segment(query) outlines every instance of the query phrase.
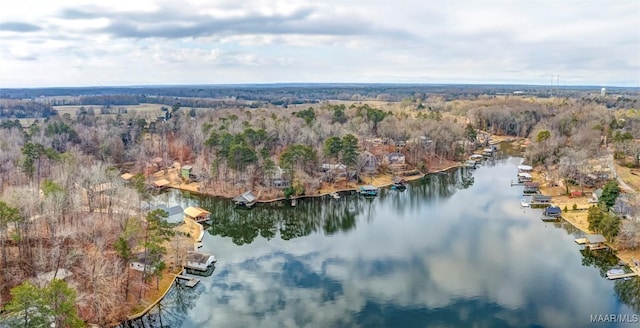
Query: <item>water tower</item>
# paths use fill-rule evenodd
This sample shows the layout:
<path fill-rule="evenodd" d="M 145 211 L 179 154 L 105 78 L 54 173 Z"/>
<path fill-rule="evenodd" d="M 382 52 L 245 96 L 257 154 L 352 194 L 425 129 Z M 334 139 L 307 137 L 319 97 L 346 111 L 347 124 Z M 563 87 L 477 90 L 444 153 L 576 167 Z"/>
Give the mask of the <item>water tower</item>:
<path fill-rule="evenodd" d="M 606 88 L 602 87 L 600 92 L 601 96 L 605 96 L 606 92 Z"/>

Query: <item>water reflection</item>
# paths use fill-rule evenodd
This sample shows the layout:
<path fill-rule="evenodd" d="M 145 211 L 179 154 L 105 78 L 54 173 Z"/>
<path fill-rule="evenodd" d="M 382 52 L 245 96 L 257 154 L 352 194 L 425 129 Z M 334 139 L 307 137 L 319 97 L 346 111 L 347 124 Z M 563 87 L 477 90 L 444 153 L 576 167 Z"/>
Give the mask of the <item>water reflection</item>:
<path fill-rule="evenodd" d="M 146 315 L 140 318 L 126 322 L 118 326 L 118 328 L 130 328 L 153 327 L 165 328 L 178 327 L 184 322 L 188 311 L 194 307 L 196 303 L 198 293 L 196 289 L 187 287 L 181 284 L 176 283 L 162 301 Z"/>
<path fill-rule="evenodd" d="M 230 202 L 217 199 L 199 199 L 199 205 L 211 211 L 215 222 L 205 238 L 205 251 L 213 251 L 219 260 L 215 274 L 203 280 L 197 302 L 177 327 L 291 327 L 298 326 L 331 327 L 360 326 L 364 327 L 399 326 L 553 327 L 588 326 L 590 313 L 634 313 L 622 300 L 633 306 L 638 303 L 632 280 L 612 283 L 602 277 L 602 271 L 609 263 L 596 258 L 584 260 L 573 240 L 579 232 L 563 222 L 546 223 L 539 221 L 541 210 L 520 208 L 521 191 L 509 184 L 521 159 L 499 158 L 490 165 L 483 166 L 474 171 L 458 169 L 442 174 L 436 174 L 410 184 L 405 192 L 384 189 L 374 200 L 352 195 L 336 199 L 303 199 L 295 209 L 285 204 L 261 205 L 250 211 L 237 211 Z"/>

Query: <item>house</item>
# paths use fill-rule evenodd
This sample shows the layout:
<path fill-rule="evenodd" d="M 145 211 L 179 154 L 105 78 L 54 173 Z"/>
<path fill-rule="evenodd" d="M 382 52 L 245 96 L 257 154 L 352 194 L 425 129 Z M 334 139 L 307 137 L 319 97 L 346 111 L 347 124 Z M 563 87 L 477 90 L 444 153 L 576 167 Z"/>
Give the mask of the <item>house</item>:
<path fill-rule="evenodd" d="M 206 222 L 210 221 L 210 212 L 198 207 L 194 207 L 192 206 L 185 209 L 184 212 L 185 217 L 190 219 L 198 223 Z"/>
<path fill-rule="evenodd" d="M 250 191 L 248 191 L 238 196 L 233 199 L 234 203 L 238 206 L 245 207 L 250 207 L 254 205 L 257 201 L 257 197 Z"/>
<path fill-rule="evenodd" d="M 399 152 L 393 152 L 395 153 L 390 153 L 384 156 L 383 159 L 383 164 L 391 165 L 398 164 L 405 164 L 405 155 Z"/>
<path fill-rule="evenodd" d="M 358 171 L 367 174 L 376 174 L 378 167 L 378 161 L 376 157 L 372 153 L 367 151 L 363 151 L 363 152 L 359 154 L 357 164 L 358 162 Z"/>
<path fill-rule="evenodd" d="M 130 269 L 136 270 L 141 272 L 145 272 L 149 274 L 155 270 L 154 263 L 159 258 L 153 258 L 149 256 L 144 252 L 141 252 L 134 254 L 133 259 L 129 265 Z M 146 271 L 145 269 L 146 266 Z"/>
<path fill-rule="evenodd" d="M 598 234 L 595 234 L 591 235 L 587 235 L 585 236 L 586 244 L 586 248 L 591 249 L 589 250 L 594 250 L 607 248 L 606 243 L 605 245 L 606 240 L 603 235 Z"/>
<path fill-rule="evenodd" d="M 321 168 L 323 172 L 339 171 L 343 171 L 347 169 L 346 165 L 340 163 L 336 164 L 333 164 L 325 163 L 321 165 Z"/>
<path fill-rule="evenodd" d="M 589 200 L 590 203 L 598 203 L 600 198 L 602 195 L 603 190 L 601 189 L 597 189 L 593 191 L 590 199 Z"/>
<path fill-rule="evenodd" d="M 278 189 L 282 189 L 290 187 L 290 183 L 288 180 L 279 178 L 281 179 L 275 179 L 271 181 L 272 186 Z"/>
<path fill-rule="evenodd" d="M 611 211 L 618 216 L 625 219 L 633 217 L 634 213 L 634 210 L 632 206 L 626 197 L 623 197 L 621 194 L 616 200 L 615 204 L 611 207 Z"/>
<path fill-rule="evenodd" d="M 155 210 L 160 209 L 168 213 L 168 217 L 164 220 L 170 223 L 179 223 L 183 222 L 183 217 L 184 209 L 180 206 L 167 207 L 166 205 L 160 204 L 162 205 L 158 205 L 151 207 L 151 211 Z"/>

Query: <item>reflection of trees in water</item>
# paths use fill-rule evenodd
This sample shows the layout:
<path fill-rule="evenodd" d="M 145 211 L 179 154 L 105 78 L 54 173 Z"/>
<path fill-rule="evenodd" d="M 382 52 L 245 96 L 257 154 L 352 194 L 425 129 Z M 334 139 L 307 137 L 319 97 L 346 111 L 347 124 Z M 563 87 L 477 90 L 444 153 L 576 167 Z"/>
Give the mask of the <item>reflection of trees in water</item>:
<path fill-rule="evenodd" d="M 625 281 L 626 280 L 620 279 L 615 282 L 614 290 L 619 299 L 624 303 L 631 307 L 635 312 L 640 312 L 640 277 L 635 277 Z"/>
<path fill-rule="evenodd" d="M 125 322 L 116 327 L 121 328 L 130 328 L 153 327 L 167 328 L 180 326 L 185 317 L 188 310 L 195 306 L 196 297 L 196 288 L 187 287 L 180 284 L 174 284 L 169 292 L 162 301 L 145 315 L 143 317 Z"/>
<path fill-rule="evenodd" d="M 328 234 L 333 234 L 339 231 L 348 231 L 355 227 L 357 215 L 363 213 L 363 198 L 355 196 L 345 196 L 339 200 L 335 200 L 328 198 L 315 198 L 299 199 L 297 207 L 290 207 L 281 202 L 261 204 L 252 209 L 238 209 L 231 201 L 204 197 L 200 199 L 200 206 L 210 211 L 213 224 L 208 229 L 209 233 L 223 237 L 230 237 L 235 244 L 239 245 L 248 244 L 254 241 L 256 237 L 260 236 L 266 239 L 274 238 L 279 233 L 282 239 L 287 240 L 308 235 L 313 232 L 321 230 Z"/>
<path fill-rule="evenodd" d="M 410 192 L 383 189 L 377 198 L 366 198 L 354 193 L 335 200 L 329 197 L 322 197 L 299 199 L 297 207 L 291 207 L 282 202 L 260 204 L 251 209 L 239 209 L 229 200 L 213 197 L 183 195 L 187 201 L 197 200 L 198 205 L 210 211 L 213 224 L 208 228 L 209 234 L 231 238 L 236 245 L 251 244 L 258 235 L 268 240 L 279 234 L 282 239 L 287 240 L 308 235 L 319 230 L 329 235 L 354 229 L 356 220 L 359 215 L 369 222 L 379 202 L 385 202 L 398 209 L 434 199 L 451 197 L 457 190 L 469 188 L 474 182 L 472 170 L 460 168 L 431 175 L 410 184 Z"/>
<path fill-rule="evenodd" d="M 596 250 L 592 251 L 586 248 L 579 251 L 583 254 L 582 263 L 583 266 L 592 266 L 599 269 L 601 277 L 606 277 L 606 272 L 613 266 L 617 265 L 618 259 L 613 252 L 609 249 Z"/>

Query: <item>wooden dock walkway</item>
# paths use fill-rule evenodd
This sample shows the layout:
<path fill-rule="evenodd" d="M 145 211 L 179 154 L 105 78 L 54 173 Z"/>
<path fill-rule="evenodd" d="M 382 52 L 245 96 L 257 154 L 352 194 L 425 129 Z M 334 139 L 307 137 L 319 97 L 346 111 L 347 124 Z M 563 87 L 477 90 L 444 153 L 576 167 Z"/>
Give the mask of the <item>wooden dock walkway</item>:
<path fill-rule="evenodd" d="M 638 276 L 638 273 L 634 272 L 629 272 L 631 273 L 615 274 L 611 274 L 607 273 L 607 278 L 611 280 L 620 279 L 629 277 L 633 277 Z"/>
<path fill-rule="evenodd" d="M 200 281 L 200 279 L 190 277 L 182 275 L 178 275 L 176 278 L 184 280 L 186 280 L 185 286 L 190 287 L 195 287 Z"/>

